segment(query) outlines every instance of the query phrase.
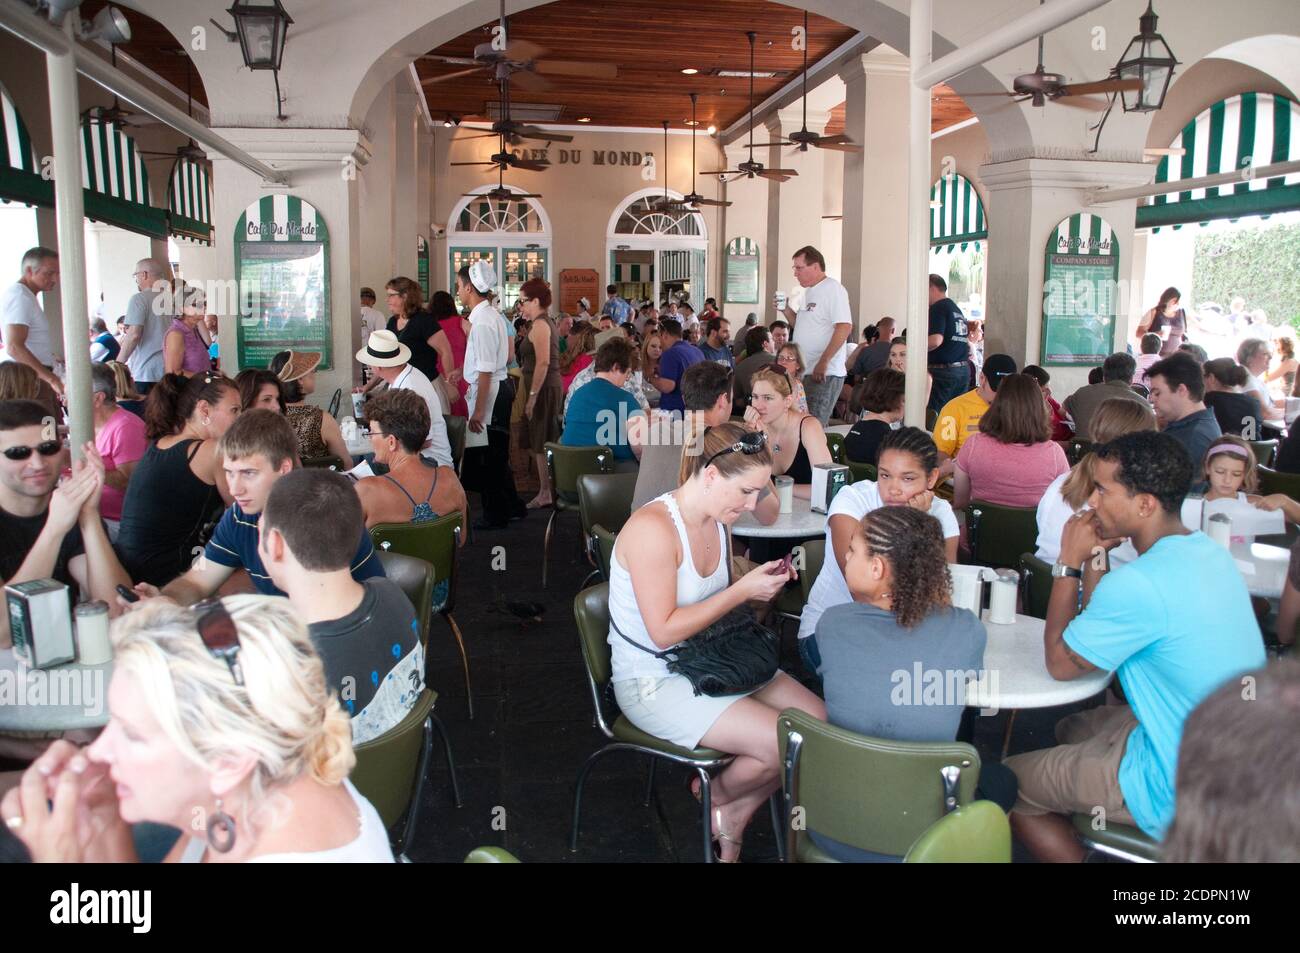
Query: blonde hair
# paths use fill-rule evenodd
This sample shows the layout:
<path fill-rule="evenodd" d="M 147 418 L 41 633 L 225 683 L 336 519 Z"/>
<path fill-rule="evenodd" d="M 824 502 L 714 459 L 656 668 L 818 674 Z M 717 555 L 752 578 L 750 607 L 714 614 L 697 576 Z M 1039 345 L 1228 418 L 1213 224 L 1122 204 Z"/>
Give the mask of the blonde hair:
<path fill-rule="evenodd" d="M 740 440 L 749 431 L 744 425 L 730 422 L 706 429 L 701 433 L 689 433 L 684 443 L 682 460 L 679 475 L 679 485 L 683 484 L 703 470 L 707 462 L 717 454 Z M 758 452 L 750 454 L 739 452 L 721 454 L 712 462 L 723 478 L 732 478 L 753 467 L 773 465 L 770 451 L 765 444 Z"/>
<path fill-rule="evenodd" d="M 41 392 L 40 380 L 34 369 L 28 365 L 17 361 L 7 361 L 0 364 L 0 400 L 11 400 L 15 399 L 38 400 Z"/>
<path fill-rule="evenodd" d="M 751 375 L 751 393 L 754 384 L 760 382 L 766 382 L 779 394 L 784 397 L 791 397 L 793 390 L 791 382 L 784 368 L 774 364 L 766 364 Z"/>
<path fill-rule="evenodd" d="M 1258 469 L 1256 457 L 1249 443 L 1239 436 L 1231 435 L 1224 435 L 1215 439 L 1208 449 L 1202 464 L 1202 478 L 1208 482 L 1210 477 L 1209 469 L 1212 462 L 1218 456 L 1229 456 L 1242 460 L 1245 464 L 1242 488 L 1246 493 L 1255 493 L 1258 488 Z M 1234 450 L 1225 449 L 1230 446 L 1238 449 Z"/>
<path fill-rule="evenodd" d="M 1142 402 L 1120 398 L 1110 398 L 1101 403 L 1090 420 L 1090 432 L 1093 437 L 1093 447 L 1108 442 L 1126 434 L 1146 430 L 1156 431 L 1156 422 L 1154 413 L 1149 406 Z M 1072 510 L 1078 510 L 1085 504 L 1095 490 L 1092 467 L 1094 456 L 1090 451 L 1075 465 L 1061 488 L 1062 497 Z"/>
<path fill-rule="evenodd" d="M 248 797 L 242 822 L 250 824 L 273 788 L 308 776 L 325 785 L 340 785 L 355 764 L 349 719 L 326 680 L 324 667 L 303 624 L 286 599 L 259 595 L 235 595 L 221 600 L 237 628 L 240 645 L 238 659 L 245 684 L 236 686 L 227 663 L 211 654 L 198 636 L 197 615 L 192 609 L 163 602 L 150 604 L 116 619 L 112 627 L 116 674 L 130 673 L 145 704 L 182 755 L 205 772 L 226 757 L 252 755 L 257 762 L 248 778 Z"/>
<path fill-rule="evenodd" d="M 115 361 L 109 361 L 104 363 L 112 369 L 115 377 L 117 400 L 135 400 L 142 399 L 141 395 L 137 392 L 133 379 L 126 364 Z"/>

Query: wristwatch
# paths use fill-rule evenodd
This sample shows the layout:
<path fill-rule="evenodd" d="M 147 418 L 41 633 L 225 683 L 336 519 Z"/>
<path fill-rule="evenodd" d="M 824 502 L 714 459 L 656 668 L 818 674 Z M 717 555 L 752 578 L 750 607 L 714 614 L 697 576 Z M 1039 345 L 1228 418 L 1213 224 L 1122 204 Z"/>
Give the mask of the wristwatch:
<path fill-rule="evenodd" d="M 1077 568 L 1057 562 L 1052 566 L 1051 574 L 1053 578 L 1063 578 L 1067 577 L 1082 578 L 1082 571 Z"/>

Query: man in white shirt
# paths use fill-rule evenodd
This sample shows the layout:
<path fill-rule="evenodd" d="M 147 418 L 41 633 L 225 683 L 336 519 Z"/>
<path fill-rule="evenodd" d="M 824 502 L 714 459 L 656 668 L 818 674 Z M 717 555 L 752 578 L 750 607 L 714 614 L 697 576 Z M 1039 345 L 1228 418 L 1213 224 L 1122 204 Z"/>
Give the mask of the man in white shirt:
<path fill-rule="evenodd" d="M 377 299 L 374 290 L 368 287 L 363 287 L 360 291 L 361 344 L 364 349 L 372 332 L 384 329 L 387 323 L 383 314 L 374 307 Z"/>
<path fill-rule="evenodd" d="M 164 376 L 163 344 L 165 336 L 173 316 L 164 312 L 157 299 L 166 286 L 169 277 L 167 268 L 155 259 L 149 258 L 137 262 L 133 276 L 139 291 L 128 301 L 126 317 L 126 330 L 118 360 L 128 366 L 139 393 L 145 393 Z"/>
<path fill-rule="evenodd" d="M 497 276 L 491 263 L 479 260 L 457 272 L 457 294 L 471 309 L 469 320 L 471 325 L 462 370 L 469 386 L 466 398 L 470 414 L 467 424 L 465 459 L 461 469 L 464 487 L 480 491 L 483 510 L 482 519 L 474 526 L 478 529 L 503 529 L 511 519 L 524 517 L 527 512 L 516 491 L 509 459 L 510 415 L 515 389 L 507 371 L 511 356 L 510 337 L 504 317 L 492 306 L 489 296 L 496 284 Z"/>
<path fill-rule="evenodd" d="M 793 272 L 801 287 L 805 289 L 804 302 L 797 313 L 787 306 L 782 312 L 793 328 L 793 342 L 799 345 L 809 368 L 803 380 L 809 411 L 826 426 L 847 375 L 844 359 L 844 349 L 852 324 L 848 294 L 842 285 L 825 274 L 825 259 L 817 249 L 806 245 L 793 255 Z"/>
<path fill-rule="evenodd" d="M 366 346 L 356 353 L 356 360 L 363 365 L 373 368 L 376 376 L 388 383 L 389 390 L 411 390 L 424 399 L 428 407 L 431 423 L 426 445 L 421 451 L 421 456 L 431 459 L 441 466 L 455 467 L 444 416 L 446 412 L 439 392 L 422 372 L 409 363 L 411 351 L 405 344 L 401 344 L 393 332 L 382 329 L 372 333 Z"/>
<path fill-rule="evenodd" d="M 22 276 L 0 296 L 0 321 L 3 325 L 3 349 L 0 353 L 0 361 L 15 361 L 29 365 L 41 380 L 59 394 L 63 392 L 62 382 L 53 371 L 55 356 L 49 323 L 35 295 L 56 288 L 59 276 L 59 261 L 57 252 L 37 245 L 22 256 Z"/>

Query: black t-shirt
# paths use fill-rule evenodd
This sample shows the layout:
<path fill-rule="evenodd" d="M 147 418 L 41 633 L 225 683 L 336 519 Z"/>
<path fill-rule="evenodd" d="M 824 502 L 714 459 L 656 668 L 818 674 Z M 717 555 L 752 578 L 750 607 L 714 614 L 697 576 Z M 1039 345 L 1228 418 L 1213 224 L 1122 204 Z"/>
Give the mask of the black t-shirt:
<path fill-rule="evenodd" d="M 875 465 L 878 459 L 879 447 L 882 440 L 892 429 L 887 422 L 880 420 L 866 420 L 855 423 L 845 439 L 845 450 L 847 458 L 854 462 Z"/>
<path fill-rule="evenodd" d="M 421 310 L 413 313 L 404 328 L 399 331 L 397 327 L 397 316 L 390 316 L 386 329 L 396 334 L 399 342 L 406 345 L 411 351 L 410 363 L 432 380 L 438 377 L 437 360 L 437 352 L 428 344 L 428 340 L 440 330 L 440 324 L 429 312 Z"/>
<path fill-rule="evenodd" d="M 44 527 L 48 514 L 47 510 L 34 517 L 18 517 L 0 508 L 0 576 L 6 582 L 14 576 L 22 565 Z M 69 586 L 74 604 L 78 598 L 78 587 L 69 572 L 68 565 L 72 558 L 84 553 L 84 544 L 78 526 L 74 526 L 64 537 L 58 553 L 51 577 Z"/>
<path fill-rule="evenodd" d="M 1278 451 L 1275 467 L 1279 472 L 1291 474 L 1300 474 L 1300 428 L 1294 430 L 1281 442 Z"/>
<path fill-rule="evenodd" d="M 1204 404 L 1213 411 L 1223 433 L 1240 436 L 1249 435 L 1249 439 L 1259 440 L 1264 438 L 1262 433 L 1263 413 L 1258 397 L 1252 393 L 1239 393 L 1220 391 L 1214 391 L 1204 394 Z"/>
<path fill-rule="evenodd" d="M 955 302 L 945 297 L 929 306 L 929 334 L 943 334 L 944 342 L 938 347 L 928 352 L 928 364 L 951 364 L 967 360 L 969 356 L 968 331 L 967 321 Z"/>

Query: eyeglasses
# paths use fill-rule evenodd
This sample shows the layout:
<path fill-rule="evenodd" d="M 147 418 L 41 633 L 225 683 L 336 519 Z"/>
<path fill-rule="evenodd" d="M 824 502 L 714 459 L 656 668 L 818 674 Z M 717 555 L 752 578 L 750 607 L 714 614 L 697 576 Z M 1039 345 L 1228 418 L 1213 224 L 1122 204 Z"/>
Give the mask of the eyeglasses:
<path fill-rule="evenodd" d="M 387 434 L 380 430 L 371 427 L 363 430 L 364 437 L 373 438 L 382 438 L 387 436 Z"/>
<path fill-rule="evenodd" d="M 29 459 L 34 451 L 45 457 L 55 456 L 63 450 L 63 445 L 61 441 L 45 441 L 33 447 L 27 446 L 17 446 L 5 448 L 2 452 L 6 458 L 15 461 L 23 461 Z"/>
<path fill-rule="evenodd" d="M 702 469 L 706 468 L 722 455 L 739 452 L 748 455 L 752 455 L 761 451 L 766 445 L 766 434 L 762 431 L 752 431 L 745 434 L 737 441 L 712 455 L 705 463 Z"/>
<path fill-rule="evenodd" d="M 240 644 L 237 628 L 233 620 L 219 599 L 212 599 L 198 603 L 193 607 L 198 614 L 197 631 L 206 648 L 215 657 L 226 661 L 236 686 L 244 686 L 244 681 L 238 659 Z"/>

